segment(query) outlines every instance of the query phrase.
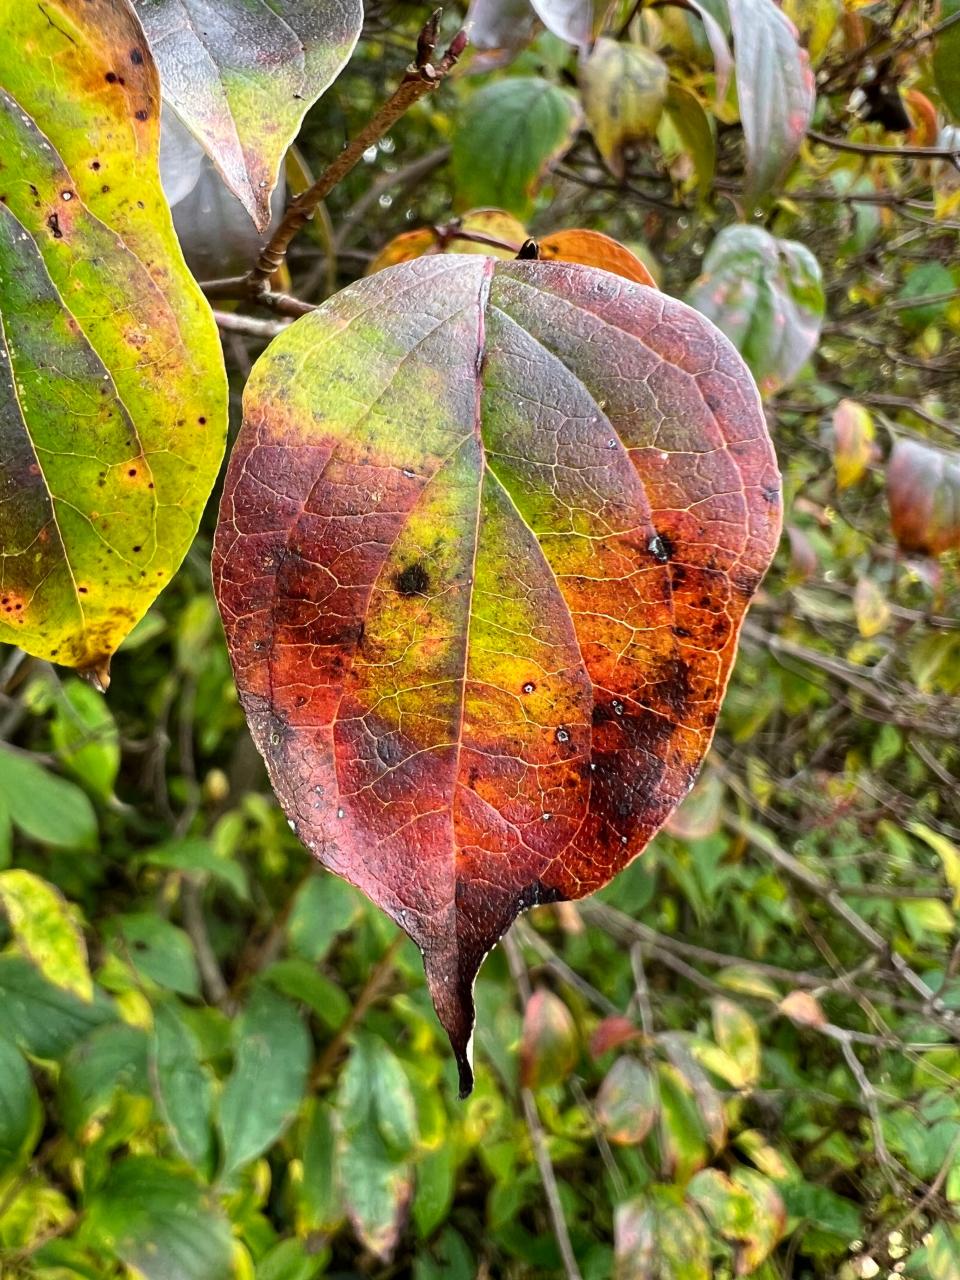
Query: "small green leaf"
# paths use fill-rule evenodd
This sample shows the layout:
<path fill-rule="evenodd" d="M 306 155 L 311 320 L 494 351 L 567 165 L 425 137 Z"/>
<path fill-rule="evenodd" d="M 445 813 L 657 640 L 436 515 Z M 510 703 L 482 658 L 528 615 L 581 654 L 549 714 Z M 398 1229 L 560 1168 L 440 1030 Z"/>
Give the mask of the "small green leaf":
<path fill-rule="evenodd" d="M 50 773 L 29 757 L 0 748 L 0 801 L 5 807 L 14 825 L 25 835 L 43 844 L 69 849 L 79 849 L 92 846 L 96 838 L 96 816 L 88 797 L 75 785 Z"/>
<path fill-rule="evenodd" d="M 311 1280 L 325 1269 L 329 1259 L 321 1250 L 313 1249 L 308 1253 L 305 1244 L 297 1239 L 287 1239 L 279 1242 L 259 1260 L 256 1270 L 256 1280 Z"/>
<path fill-rule="evenodd" d="M 669 82 L 668 67 L 656 53 L 642 46 L 601 37 L 596 42 L 580 73 L 585 115 L 597 147 L 607 166 L 616 177 L 623 178 L 625 173 L 625 151 L 630 144 L 647 142 L 654 137 L 667 97 Z"/>
<path fill-rule="evenodd" d="M 107 701 L 90 685 L 78 679 L 69 679 L 63 682 L 62 693 L 55 705 L 55 715 L 51 725 L 51 737 L 62 765 L 99 797 L 106 800 L 112 797 L 120 763 L 119 735 Z"/>
<path fill-rule="evenodd" d="M 467 209 L 495 206 L 525 218 L 533 211 L 535 195 L 547 173 L 572 144 L 581 116 L 576 99 L 569 93 L 538 77 L 514 77 L 492 82 L 470 97 L 464 109 L 462 120 L 453 140 L 452 163 L 458 208 Z"/>
<path fill-rule="evenodd" d="M 344 991 L 307 961 L 298 956 L 276 962 L 261 973 L 262 979 L 282 994 L 308 1007 L 327 1030 L 336 1031 L 348 1018 L 351 1008 L 350 1001 Z"/>
<path fill-rule="evenodd" d="M 161 986 L 187 996 L 200 996 L 200 984 L 195 955 L 190 940 L 184 931 L 158 915 L 143 912 L 123 915 L 110 922 L 109 932 L 116 938 L 115 946 L 122 957 L 128 960 L 140 974 Z"/>
<path fill-rule="evenodd" d="M 149 1097 L 147 1065 L 147 1035 L 142 1029 L 122 1023 L 113 1023 L 96 1028 L 73 1047 L 64 1062 L 58 1083 L 58 1100 L 63 1123 L 70 1134 L 80 1137 L 84 1128 L 108 1108 L 118 1091 Z"/>
<path fill-rule="evenodd" d="M 960 22 L 955 21 L 937 35 L 933 53 L 933 71 L 937 90 L 944 104 L 955 120 L 960 121 Z M 940 24 L 960 14 L 960 0 L 940 0 L 938 14 Z"/>
<path fill-rule="evenodd" d="M 88 1001 L 92 999 L 93 985 L 88 966 L 85 941 L 66 901 L 56 888 L 31 872 L 21 869 L 10 869 L 0 873 L 0 907 L 7 916 L 14 936 L 21 949 L 48 981 Z"/>
<path fill-rule="evenodd" d="M 0 1176 L 18 1167 L 33 1149 L 41 1129 L 43 1118 L 38 1095 L 27 1062 L 15 1044 L 5 1036 L 0 1036 Z"/>
<path fill-rule="evenodd" d="M 0 1032 L 18 1043 L 29 1053 L 41 1058 L 58 1058 L 91 1029 L 116 1018 L 116 1013 L 107 1001 L 98 993 L 92 1003 L 84 1002 L 71 993 L 46 981 L 35 966 L 18 955 L 0 955 Z"/>
<path fill-rule="evenodd" d="M 671 81 L 668 86 L 665 107 L 665 112 L 685 150 L 692 160 L 700 192 L 705 197 L 710 190 L 716 168 L 716 145 L 713 126 L 699 99 L 691 90 Z"/>
<path fill-rule="evenodd" d="M 335 938 L 354 924 L 363 908 L 363 901 L 355 889 L 340 878 L 321 870 L 308 878 L 297 892 L 287 929 L 291 946 L 298 954 L 315 963 L 322 961 L 326 956 Z"/>
<path fill-rule="evenodd" d="M 401 1066 L 389 1048 L 375 1036 L 359 1035 L 341 1079 L 337 1102 L 340 1170 L 349 1215 L 362 1242 L 381 1259 L 389 1258 L 397 1242 L 402 1221 L 412 1197 L 413 1167 L 408 1158 L 416 1140 L 416 1118 L 413 1096 Z"/>
<path fill-rule="evenodd" d="M 712 1003 L 712 1015 L 714 1035 L 719 1048 L 738 1065 L 740 1076 L 740 1087 L 747 1088 L 755 1084 L 759 1078 L 761 1061 L 759 1033 L 754 1019 L 739 1005 L 723 997 L 717 997 Z"/>
<path fill-rule="evenodd" d="M 303 1177 L 299 1192 L 300 1210 L 304 1225 L 308 1230 L 332 1233 L 345 1217 L 342 1201 L 337 1163 L 337 1139 L 333 1107 L 318 1099 L 311 1107 L 303 1145 Z"/>
<path fill-rule="evenodd" d="M 156 1101 L 174 1144 L 180 1153 L 197 1168 L 206 1173 L 211 1172 L 213 1153 L 211 1118 L 213 1103 L 213 1078 L 200 1060 L 199 1046 L 193 1034 L 178 1016 L 171 1005 L 161 1004 L 154 1009 L 154 1025 L 150 1045 L 150 1056 Z"/>
<path fill-rule="evenodd" d="M 218 853 L 210 840 L 199 838 L 186 838 L 167 843 L 148 850 L 141 855 L 143 862 L 148 865 L 210 877 L 229 886 L 241 901 L 249 900 L 249 886 L 246 871 L 239 863 Z"/>
<path fill-rule="evenodd" d="M 141 1155 L 121 1161 L 112 1168 L 103 1186 L 91 1197 L 81 1236 L 100 1250 L 107 1248 L 145 1280 L 228 1280 L 233 1275 L 231 1234 L 228 1223 L 212 1199 L 193 1180 L 156 1158 Z"/>
<path fill-rule="evenodd" d="M 257 988 L 236 1026 L 236 1057 L 233 1071 L 226 1083 L 221 1099 L 219 1119 L 222 1147 L 221 1177 L 225 1179 L 266 1150 L 282 1133 L 294 1117 L 304 1095 L 310 1058 L 309 1038 L 300 1015 L 292 1004 L 262 985 Z"/>

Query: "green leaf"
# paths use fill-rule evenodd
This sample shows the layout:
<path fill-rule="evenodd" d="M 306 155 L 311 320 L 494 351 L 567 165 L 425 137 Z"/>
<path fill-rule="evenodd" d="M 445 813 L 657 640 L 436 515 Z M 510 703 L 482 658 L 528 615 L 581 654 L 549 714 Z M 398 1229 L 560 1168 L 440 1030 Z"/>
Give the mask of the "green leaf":
<path fill-rule="evenodd" d="M 738 1243 L 736 1275 L 749 1275 L 769 1256 L 782 1234 L 786 1218 L 786 1212 L 781 1199 L 772 1182 L 752 1170 L 736 1170 L 732 1178 L 718 1169 L 705 1169 L 695 1175 L 685 1193 L 696 1203 L 723 1236 Z"/>
<path fill-rule="evenodd" d="M 708 1155 L 704 1122 L 698 1110 L 692 1089 L 680 1072 L 671 1064 L 659 1063 L 657 1067 L 659 1090 L 659 1134 L 663 1165 L 675 1182 L 681 1185 L 687 1181 L 693 1173 L 707 1162 Z"/>
<path fill-rule="evenodd" d="M 62 765 L 104 801 L 112 797 L 120 763 L 119 735 L 111 712 L 105 699 L 87 683 L 76 679 L 67 679 L 62 686 L 62 696 L 57 699 L 50 735 Z"/>
<path fill-rule="evenodd" d="M 332 1233 L 345 1217 L 342 1201 L 337 1162 L 337 1139 L 334 1110 L 329 1103 L 318 1099 L 311 1106 L 303 1146 L 303 1177 L 299 1192 L 299 1204 L 304 1224 L 308 1230 Z"/>
<path fill-rule="evenodd" d="M 918 333 L 928 326 L 942 320 L 946 314 L 948 304 L 947 300 L 927 301 L 940 295 L 950 293 L 958 289 L 955 273 L 938 261 L 921 263 L 911 271 L 897 296 L 900 302 L 915 300 L 915 305 L 900 309 L 898 314 L 901 324 L 912 333 Z"/>
<path fill-rule="evenodd" d="M 184 931 L 158 915 L 143 912 L 122 915 L 109 922 L 108 933 L 116 938 L 115 946 L 119 954 L 131 963 L 140 974 L 161 986 L 180 994 L 197 997 L 200 993 L 200 983 L 195 954 L 190 940 Z"/>
<path fill-rule="evenodd" d="M 240 0 L 219 0 L 213 9 L 198 0 L 134 0 L 159 68 L 164 98 L 212 158 L 226 183 L 262 232 L 270 221 L 270 200 L 286 150 L 295 139 L 306 111 L 336 78 L 351 55 L 362 25 L 362 0 L 340 0 L 335 4 L 313 4 L 298 0 L 275 0 L 270 4 L 251 6 Z"/>
<path fill-rule="evenodd" d="M 314 1013 L 325 1028 L 335 1032 L 348 1018 L 351 1008 L 350 1001 L 344 991 L 307 961 L 298 957 L 277 961 L 262 972 L 261 978 L 282 994 L 305 1005 Z"/>
<path fill-rule="evenodd" d="M 290 1002 L 262 986 L 257 988 L 236 1026 L 236 1056 L 234 1068 L 224 1088 L 220 1103 L 219 1122 L 222 1150 L 221 1177 L 225 1179 L 266 1150 L 282 1133 L 293 1119 L 303 1098 L 310 1059 L 309 1039 L 300 1015 Z"/>
<path fill-rule="evenodd" d="M 769 395 L 792 382 L 816 348 L 825 311 L 825 299 L 819 262 L 805 246 L 793 241 L 776 239 L 760 227 L 735 225 L 725 228 L 715 239 L 703 261 L 702 274 L 693 284 L 686 299 L 720 328 L 741 352 L 758 382 L 762 394 Z"/>
<path fill-rule="evenodd" d="M 19 1044 L 29 1053 L 41 1058 L 58 1058 L 78 1040 L 93 1028 L 115 1019 L 116 1013 L 98 993 L 92 1003 L 84 1002 L 71 993 L 48 983 L 32 964 L 17 955 L 0 955 L 0 1032 Z"/>
<path fill-rule="evenodd" d="M 520 1082 L 524 1087 L 534 1089 L 562 1082 L 569 1076 L 579 1057 L 577 1029 L 569 1010 L 560 998 L 546 988 L 537 988 L 525 1006 L 520 1048 Z"/>
<path fill-rule="evenodd" d="M 297 892 L 287 928 L 290 944 L 298 954 L 315 963 L 319 963 L 324 959 L 337 936 L 350 928 L 355 923 L 363 908 L 363 901 L 356 890 L 338 877 L 323 871 L 319 871 L 309 877 Z"/>
<path fill-rule="evenodd" d="M 61 1115 L 67 1131 L 74 1136 L 82 1137 L 82 1131 L 107 1109 L 118 1091 L 148 1097 L 150 1093 L 147 1069 L 147 1035 L 142 1029 L 122 1023 L 113 1023 L 96 1028 L 75 1045 L 65 1059 L 58 1084 L 58 1097 Z"/>
<path fill-rule="evenodd" d="M 207 1174 L 212 1171 L 213 1139 L 211 1120 L 213 1105 L 213 1077 L 201 1062 L 199 1047 L 195 1037 L 169 1004 L 162 1004 L 155 1007 L 153 1032 L 150 1043 L 150 1056 L 156 1101 L 175 1147 L 194 1167 Z"/>
<path fill-rule="evenodd" d="M 363 1244 L 382 1259 L 387 1259 L 394 1249 L 413 1190 L 413 1167 L 409 1160 L 417 1135 L 414 1101 L 403 1069 L 389 1048 L 375 1036 L 359 1035 L 342 1075 L 337 1100 L 339 1127 L 339 1160 L 344 1195 L 351 1220 Z"/>
<path fill-rule="evenodd" d="M 123 1160 L 112 1168 L 103 1186 L 90 1199 L 81 1236 L 100 1250 L 108 1249 L 146 1280 L 228 1280 L 233 1275 L 231 1228 L 209 1194 L 202 1191 L 193 1180 L 156 1158 L 140 1155 Z"/>
<path fill-rule="evenodd" d="M 43 844 L 69 849 L 87 848 L 95 843 L 97 830 L 95 812 L 86 794 L 73 784 L 55 776 L 29 757 L 0 748 L 0 799 L 14 825 L 25 835 Z"/>
<path fill-rule="evenodd" d="M 711 188 L 716 166 L 716 143 L 712 124 L 699 100 L 693 92 L 672 81 L 668 85 L 665 106 L 665 112 L 684 148 L 692 160 L 700 192 L 705 197 Z"/>
<path fill-rule="evenodd" d="M 536 193 L 550 169 L 570 147 L 580 122 L 580 109 L 573 95 L 538 77 L 514 77 L 490 83 L 469 98 L 453 141 L 452 166 L 458 206 L 464 209 L 495 206 L 525 218 L 532 212 Z"/>
<path fill-rule="evenodd" d="M 0 637 L 38 656 L 87 671 L 103 686 L 108 681 L 110 656 L 176 570 L 193 539 L 222 456 L 226 423 L 226 385 L 219 339 L 210 309 L 184 265 L 158 178 L 159 81 L 140 26 L 130 6 L 94 0 L 79 7 L 65 0 L 38 5 L 6 4 L 0 65 L 0 154 L 17 157 L 17 181 L 5 185 L 0 213 L 1 404 L 0 483 L 18 499 L 0 506 L 0 542 L 5 550 Z"/>
<path fill-rule="evenodd" d="M 757 201 L 769 195 L 790 169 L 812 119 L 816 95 L 813 75 L 806 51 L 799 46 L 795 28 L 773 0 L 727 0 L 733 37 L 738 101 L 747 154 L 744 206 L 749 215 Z"/>
<path fill-rule="evenodd" d="M 10 869 L 0 873 L 0 907 L 7 916 L 14 936 L 21 949 L 48 981 L 75 994 L 85 1001 L 92 999 L 93 983 L 88 967 L 85 941 L 67 902 L 56 888 L 31 872 L 21 869 Z"/>
<path fill-rule="evenodd" d="M 954 119 L 960 121 L 960 22 L 954 22 L 937 36 L 933 52 L 933 71 L 937 90 L 944 104 Z M 960 0 L 940 0 L 937 19 L 942 23 L 960 13 Z"/>
<path fill-rule="evenodd" d="M 714 1036 L 718 1047 L 738 1066 L 740 1078 L 739 1087 L 748 1088 L 757 1083 L 760 1074 L 761 1056 L 759 1033 L 754 1019 L 739 1005 L 723 997 L 716 997 L 712 1003 L 712 1016 Z"/>
<path fill-rule="evenodd" d="M 954 892 L 953 905 L 954 909 L 960 908 L 960 848 L 950 839 L 921 822 L 917 821 L 908 824 L 908 829 L 926 843 L 940 858 L 947 882 Z"/>
<path fill-rule="evenodd" d="M 941 1222 L 935 1225 L 926 1242 L 924 1250 L 924 1261 L 929 1280 L 960 1280 L 960 1232 L 955 1225 Z"/>
<path fill-rule="evenodd" d="M 0 1035 L 0 1177 L 19 1166 L 33 1149 L 43 1124 L 43 1115 L 39 1099 L 28 1064 L 15 1044 L 5 1036 Z"/>
<path fill-rule="evenodd" d="M 440 1146 L 428 1152 L 419 1160 L 416 1170 L 416 1187 L 412 1210 L 412 1216 L 420 1239 L 427 1239 L 447 1219 L 454 1201 L 456 1189 L 456 1173 L 457 1165 L 455 1148 L 447 1130 Z"/>
<path fill-rule="evenodd" d="M 256 1270 L 256 1280 L 311 1280 L 326 1268 L 329 1257 L 319 1250 L 312 1247 L 309 1253 L 304 1243 L 297 1239 L 287 1239 L 281 1241 L 272 1248 L 259 1260 Z"/>
<path fill-rule="evenodd" d="M 229 886 L 240 900 L 249 901 L 249 884 L 245 868 L 235 861 L 217 852 L 212 841 L 203 838 L 193 837 L 173 841 L 145 851 L 141 856 L 143 862 L 148 865 L 191 873 L 200 876 L 208 876 Z"/>

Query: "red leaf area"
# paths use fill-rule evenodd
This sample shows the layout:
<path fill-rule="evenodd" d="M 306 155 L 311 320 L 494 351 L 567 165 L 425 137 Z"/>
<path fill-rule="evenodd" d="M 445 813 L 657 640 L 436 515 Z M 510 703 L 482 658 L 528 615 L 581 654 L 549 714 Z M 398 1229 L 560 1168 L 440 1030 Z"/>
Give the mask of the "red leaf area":
<path fill-rule="evenodd" d="M 755 386 L 740 357 L 718 330 L 686 305 L 605 272 L 577 265 L 454 255 L 417 259 L 358 282 L 286 331 L 258 362 L 245 393 L 244 421 L 227 477 L 214 555 L 214 578 L 242 701 L 278 796 L 298 835 L 321 861 L 370 895 L 421 947 L 432 997 L 458 1057 L 463 1092 L 471 1088 L 472 985 L 483 958 L 520 911 L 539 903 L 580 897 L 601 887 L 643 848 L 690 788 L 710 742 L 744 614 L 776 548 L 781 522 L 780 478 Z"/>

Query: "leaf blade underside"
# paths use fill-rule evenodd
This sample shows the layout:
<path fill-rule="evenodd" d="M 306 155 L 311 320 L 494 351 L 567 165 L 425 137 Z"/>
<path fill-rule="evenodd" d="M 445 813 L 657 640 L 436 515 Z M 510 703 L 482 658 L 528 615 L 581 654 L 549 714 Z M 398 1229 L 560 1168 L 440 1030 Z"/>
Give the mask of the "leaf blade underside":
<path fill-rule="evenodd" d="M 226 382 L 217 330 L 210 310 L 183 262 L 160 186 L 157 161 L 159 84 L 142 31 L 130 9 L 104 0 L 90 0 L 82 8 L 64 0 L 33 7 L 0 0 L 6 40 L 0 57 L 0 178 L 0 639 L 106 680 L 109 657 L 178 567 L 196 531 L 222 456 L 226 427 Z"/>
<path fill-rule="evenodd" d="M 718 331 L 683 304 L 602 271 L 575 265 L 450 255 L 419 258 L 353 285 L 284 333 L 258 362 L 245 393 L 245 422 L 228 472 L 214 552 L 214 580 L 243 704 L 278 795 L 299 835 L 321 861 L 370 895 L 422 948 L 433 1002 L 457 1052 L 463 1089 L 471 1084 L 472 983 L 483 958 L 520 911 L 539 902 L 579 897 L 602 886 L 646 844 L 690 786 L 707 747 L 733 657 L 741 617 L 774 552 L 780 528 L 779 476 L 755 388 L 740 358 Z"/>

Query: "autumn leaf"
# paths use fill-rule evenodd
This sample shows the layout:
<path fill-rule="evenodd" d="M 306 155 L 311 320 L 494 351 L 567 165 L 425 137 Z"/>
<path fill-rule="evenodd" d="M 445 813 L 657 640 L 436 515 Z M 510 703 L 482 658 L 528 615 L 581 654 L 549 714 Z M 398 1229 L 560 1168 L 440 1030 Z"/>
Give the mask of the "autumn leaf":
<path fill-rule="evenodd" d="M 431 253 L 475 253 L 504 258 L 514 258 L 527 237 L 525 226 L 511 214 L 502 209 L 476 209 L 463 215 L 456 224 L 446 228 L 424 227 L 401 233 L 388 242 L 369 264 L 366 274 L 371 275 L 388 267 Z M 457 234 L 457 229 L 501 241 L 504 247 L 462 237 Z"/>
<path fill-rule="evenodd" d="M 563 261 L 601 268 L 640 284 L 656 288 L 656 283 L 648 269 L 638 257 L 623 245 L 603 233 L 586 229 L 571 229 L 552 232 L 538 240 L 540 259 Z"/>
<path fill-rule="evenodd" d="M 871 414 L 861 403 L 848 399 L 841 399 L 833 412 L 834 444 L 834 460 L 838 488 L 842 490 L 856 484 L 863 476 L 876 453 L 874 421 Z"/>
<path fill-rule="evenodd" d="M 894 535 L 903 550 L 935 556 L 960 547 L 960 463 L 955 454 L 915 440 L 901 439 L 896 442 L 887 466 L 886 485 Z"/>
<path fill-rule="evenodd" d="M 213 5 L 202 0 L 134 0 L 160 71 L 164 99 L 213 159 L 230 191 L 239 199 L 261 232 L 270 222 L 270 200 L 286 150 L 296 137 L 305 113 L 341 71 L 356 44 L 362 23 L 362 0 L 338 0 L 334 3 L 312 4 L 305 0 L 277 0 L 255 7 L 238 0 L 219 0 Z"/>
<path fill-rule="evenodd" d="M 0 605 L 0 638 L 40 657 L 87 671 L 105 685 L 110 656 L 172 575 L 190 546 L 220 462 L 226 426 L 226 387 L 219 341 L 211 313 L 184 265 L 160 186 L 158 167 L 159 83 L 141 28 L 127 6 L 100 0 L 79 6 L 60 0 L 39 6 L 1 0 L 5 37 L 0 54 L 0 154 L 17 157 L 15 179 L 4 183 L 0 205 L 0 495 L 0 543 L 5 551 Z"/>
<path fill-rule="evenodd" d="M 585 115 L 598 149 L 609 169 L 617 178 L 623 178 L 625 170 L 625 147 L 653 137 L 667 98 L 669 75 L 667 66 L 653 51 L 639 45 L 625 44 L 602 36 L 596 43 L 582 70 L 581 83 Z"/>
<path fill-rule="evenodd" d="M 352 285 L 285 331 L 258 362 L 245 389 L 245 421 L 232 457 L 215 541 L 214 579 L 243 706 L 291 825 L 318 858 L 371 896 L 421 947 L 434 1004 L 458 1054 L 463 1090 L 471 1088 L 472 985 L 481 961 L 519 912 L 537 903 L 580 897 L 600 887 L 643 848 L 692 784 L 712 735 L 744 611 L 772 557 L 780 527 L 779 475 L 755 388 L 740 358 L 721 335 L 686 306 L 644 287 L 583 266 L 450 255 L 423 257 Z"/>

